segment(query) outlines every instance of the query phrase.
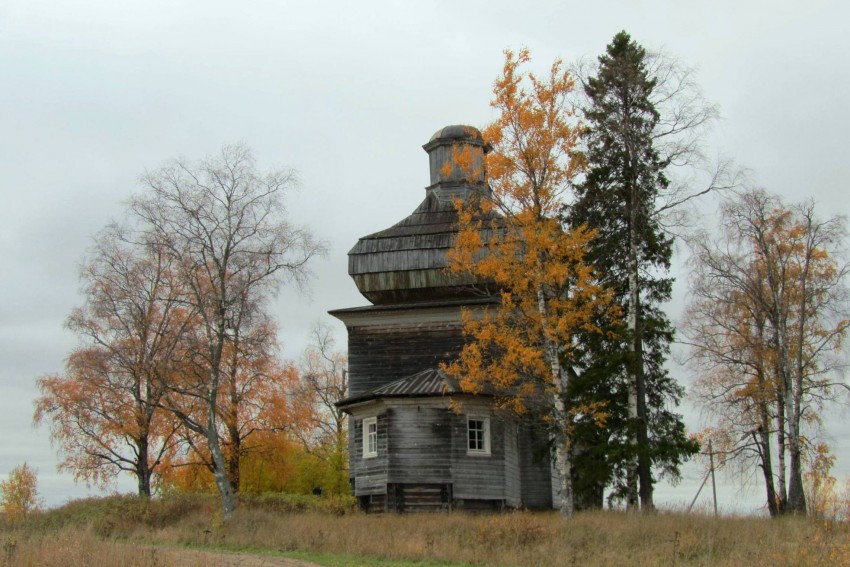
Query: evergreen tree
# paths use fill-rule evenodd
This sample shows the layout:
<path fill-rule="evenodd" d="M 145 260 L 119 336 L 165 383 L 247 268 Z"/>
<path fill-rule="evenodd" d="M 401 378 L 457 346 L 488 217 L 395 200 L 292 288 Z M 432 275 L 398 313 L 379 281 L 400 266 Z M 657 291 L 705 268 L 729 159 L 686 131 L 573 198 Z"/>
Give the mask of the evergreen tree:
<path fill-rule="evenodd" d="M 673 279 L 667 276 L 672 253 L 672 241 L 659 224 L 657 198 L 669 187 L 665 171 L 669 164 L 653 145 L 660 116 L 651 98 L 657 82 L 648 70 L 646 52 L 624 32 L 618 33 L 600 58 L 596 76 L 588 79 L 584 87 L 589 103 L 585 110 L 587 171 L 585 181 L 577 186 L 577 199 L 567 213 L 567 222 L 573 227 L 585 225 L 597 231 L 597 237 L 592 243 L 587 257 L 614 291 L 625 318 L 618 326 L 608 326 L 609 333 L 588 335 L 581 341 L 579 362 L 574 365 L 573 402 L 605 401 L 609 415 L 606 429 L 575 427 L 575 479 L 579 506 L 600 506 L 604 487 L 613 483 L 615 494 L 624 497 L 631 508 L 637 505 L 639 493 L 642 508 L 652 508 L 653 470 L 659 467 L 677 476 L 679 465 L 697 450 L 697 445 L 686 437 L 681 417 L 666 408 L 676 405 L 684 392 L 663 367 L 675 332 L 659 305 L 670 299 Z"/>

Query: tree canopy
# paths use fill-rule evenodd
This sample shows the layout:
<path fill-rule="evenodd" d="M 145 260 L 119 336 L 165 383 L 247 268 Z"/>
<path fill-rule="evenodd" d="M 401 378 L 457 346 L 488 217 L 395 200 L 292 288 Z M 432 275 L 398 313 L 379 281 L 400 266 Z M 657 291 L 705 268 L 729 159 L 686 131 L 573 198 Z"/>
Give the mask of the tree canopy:
<path fill-rule="evenodd" d="M 847 284 L 848 265 L 843 255 L 847 234 L 843 217 L 819 218 L 811 201 L 787 206 L 780 197 L 752 188 L 726 200 L 721 210 L 721 232 L 715 239 L 704 233 L 693 240 L 691 289 L 693 298 L 687 309 L 685 330 L 692 353 L 692 362 L 699 373 L 696 385 L 697 398 L 713 419 L 708 434 L 728 460 L 739 460 L 745 468 L 753 464 L 762 470 L 770 514 L 807 512 L 802 469 L 807 452 L 815 452 L 816 429 L 822 404 L 836 395 L 837 387 L 847 387 L 839 375 L 844 366 L 840 353 L 850 325 L 850 307 Z"/>
<path fill-rule="evenodd" d="M 679 464 L 697 450 L 696 444 L 687 438 L 681 416 L 671 411 L 683 395 L 683 389 L 668 373 L 664 365 L 675 330 L 661 307 L 671 296 L 673 280 L 669 275 L 673 239 L 662 224 L 662 212 L 671 202 L 668 169 L 694 145 L 692 135 L 701 121 L 689 123 L 679 119 L 686 114 L 707 119 L 706 110 L 682 111 L 683 106 L 673 106 L 681 116 L 662 115 L 658 100 L 675 101 L 684 93 L 661 83 L 651 57 L 626 32 L 619 32 L 600 57 L 596 72 L 583 83 L 586 96 L 584 150 L 587 167 L 583 180 L 576 187 L 576 201 L 563 211 L 570 227 L 587 227 L 597 233 L 588 246 L 587 257 L 612 291 L 626 318 L 606 328 L 607 333 L 584 336 L 579 343 L 573 399 L 606 401 L 611 418 L 606 429 L 584 428 L 578 446 L 580 468 L 576 471 L 587 494 L 583 499 L 588 506 L 601 507 L 603 488 L 613 482 L 615 495 L 625 498 L 629 506 L 641 505 L 648 508 L 653 506 L 654 467 L 677 476 Z M 677 143 L 672 138 L 684 134 Z"/>
<path fill-rule="evenodd" d="M 584 260 L 584 250 L 593 234 L 581 228 L 567 232 L 557 218 L 581 164 L 574 152 L 579 134 L 569 97 L 574 81 L 558 60 L 551 67 L 547 76 L 539 78 L 521 67 L 529 61 L 529 53 L 523 50 L 516 54 L 507 50 L 503 72 L 494 84 L 492 105 L 500 116 L 482 132 L 493 148 L 484 161 L 490 190 L 457 205 L 460 213 L 458 241 L 450 256 L 452 271 L 471 273 L 480 280 L 493 282 L 501 295 L 498 305 L 480 315 L 468 310 L 464 315 L 465 333 L 469 339 L 457 361 L 447 367 L 450 373 L 460 377 L 463 388 L 473 392 L 489 386 L 514 411 L 525 414 L 533 404 L 550 427 L 555 466 L 560 478 L 560 509 L 565 516 L 572 515 L 573 503 L 570 445 L 572 425 L 576 410 L 564 404 L 570 376 L 564 361 L 570 360 L 576 334 L 596 329 L 597 317 L 611 315 L 609 294 L 600 286 L 592 268 Z"/>

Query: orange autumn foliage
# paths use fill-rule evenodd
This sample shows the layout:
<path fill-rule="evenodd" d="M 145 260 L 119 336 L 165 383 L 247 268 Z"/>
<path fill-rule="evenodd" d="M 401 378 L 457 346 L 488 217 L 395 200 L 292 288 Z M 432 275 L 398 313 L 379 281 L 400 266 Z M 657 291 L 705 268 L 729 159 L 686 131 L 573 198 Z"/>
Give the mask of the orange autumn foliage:
<path fill-rule="evenodd" d="M 38 495 L 37 484 L 37 472 L 25 463 L 22 465 L 14 468 L 10 471 L 6 480 L 0 482 L 0 512 L 8 520 L 14 522 L 20 521 L 30 514 L 39 510 L 44 503 Z"/>
<path fill-rule="evenodd" d="M 116 384 L 102 353 L 95 349 L 75 351 L 68 360 L 66 374 L 41 377 L 37 383 L 43 395 L 36 400 L 36 422 L 50 420 L 52 438 L 60 444 L 63 458 L 58 467 L 60 471 L 70 471 L 76 480 L 103 487 L 109 485 L 120 472 L 125 471 L 135 475 L 143 484 L 142 471 L 148 471 L 147 481 L 159 469 L 164 457 L 175 449 L 177 425 L 171 416 L 140 396 L 156 388 L 153 384 Z M 148 494 L 149 486 L 140 485 L 140 494 Z M 141 453 L 147 456 L 146 462 L 140 462 Z M 140 451 L 142 443 L 148 446 Z"/>
<path fill-rule="evenodd" d="M 552 363 L 569 352 L 575 331 L 597 329 L 594 320 L 602 314 L 616 314 L 616 308 L 610 305 L 610 294 L 600 286 L 592 268 L 584 260 L 584 250 L 593 233 L 583 228 L 567 232 L 558 220 L 573 180 L 583 165 L 575 151 L 580 129 L 568 97 L 574 81 L 557 60 L 545 80 L 519 69 L 531 59 L 526 49 L 516 54 L 508 50 L 503 72 L 495 84 L 492 106 L 499 111 L 499 118 L 483 130 L 484 139 L 494 147 L 483 161 L 492 195 L 458 204 L 459 231 L 455 247 L 449 254 L 451 271 L 469 273 L 480 280 L 494 283 L 501 291 L 501 306 L 480 318 L 469 310 L 464 316 L 465 330 L 475 340 L 464 349 L 458 362 L 448 368 L 462 377 L 464 388 L 478 392 L 487 382 L 503 392 L 514 392 L 510 404 L 519 412 L 525 411 L 524 402 L 536 389 L 530 378 L 538 378 L 551 390 L 560 379 L 552 374 Z M 468 147 L 455 153 L 455 162 L 473 178 L 480 173 L 471 169 L 475 164 Z"/>
<path fill-rule="evenodd" d="M 317 485 L 330 494 L 343 494 L 348 492 L 347 458 L 347 425 L 343 413 L 333 405 L 345 396 L 345 355 L 333 349 L 333 342 L 329 329 L 319 326 L 314 331 L 314 344 L 308 346 L 299 364 L 279 361 L 276 352 L 277 339 L 274 326 L 266 322 L 242 336 L 238 346 L 229 340 L 225 347 L 226 371 L 218 394 L 220 435 L 229 479 L 234 490 L 240 492 L 294 491 L 308 493 Z M 162 470 L 162 486 L 169 490 L 206 492 L 214 489 L 213 466 L 204 436 L 183 430 L 182 434 L 187 444 L 183 451 L 171 457 Z M 203 407 L 192 407 L 192 397 L 187 395 L 181 404 L 185 413 L 204 412 Z M 191 366 L 186 366 L 182 379 L 193 380 Z"/>
<path fill-rule="evenodd" d="M 73 472 L 75 479 L 103 486 L 112 481 L 123 470 L 137 477 L 139 495 L 150 496 L 152 478 L 166 455 L 175 448 L 176 420 L 159 406 L 163 396 L 162 375 L 168 373 L 189 318 L 179 304 L 180 290 L 173 284 L 173 266 L 156 246 L 132 242 L 126 227 L 110 226 L 101 233 L 96 241 L 92 258 L 80 273 L 86 302 L 68 317 L 67 326 L 80 337 L 82 345 L 69 356 L 64 374 L 41 377 L 37 382 L 42 394 L 35 402 L 35 423 L 49 422 L 52 440 L 58 442 L 63 457 L 58 469 Z"/>
<path fill-rule="evenodd" d="M 324 495 L 344 495 L 349 493 L 347 473 L 341 473 L 332 463 L 306 451 L 299 441 L 284 433 L 264 431 L 259 432 L 246 442 L 246 449 L 240 461 L 240 493 L 251 494 L 261 494 L 277 492 L 300 494 L 310 494 L 318 486 Z M 208 468 L 199 463 L 178 461 L 168 463 L 162 470 L 159 486 L 163 492 L 214 493 L 216 489 L 214 480 Z"/>
<path fill-rule="evenodd" d="M 593 233 L 582 227 L 567 231 L 558 219 L 582 162 L 575 151 L 581 129 L 568 98 L 574 83 L 560 61 L 555 61 L 544 79 L 521 69 L 530 59 L 527 49 L 515 54 L 507 50 L 503 72 L 494 84 L 492 105 L 500 116 L 482 132 L 493 150 L 482 159 L 491 192 L 457 203 L 459 231 L 454 249 L 449 254 L 451 272 L 471 275 L 479 281 L 493 283 L 500 291 L 500 305 L 482 312 L 465 311 L 462 319 L 468 341 L 457 360 L 445 369 L 459 378 L 464 389 L 475 393 L 487 389 L 497 392 L 503 404 L 521 415 L 532 405 L 544 406 L 543 417 L 553 430 L 556 466 L 561 473 L 562 513 L 571 515 L 572 501 L 568 444 L 572 411 L 596 411 L 600 408 L 565 408 L 563 399 L 570 379 L 567 364 L 576 334 L 581 331 L 598 331 L 598 318 L 617 316 L 610 292 L 604 289 L 583 255 Z M 476 162 L 471 156 L 455 151 L 455 164 L 467 170 Z"/>
<path fill-rule="evenodd" d="M 275 327 L 270 321 L 262 321 L 252 327 L 244 329 L 238 340 L 229 337 L 224 345 L 222 377 L 219 382 L 216 413 L 227 476 L 233 491 L 241 490 L 242 476 L 241 465 L 250 452 L 258 446 L 250 441 L 262 433 L 277 432 L 281 435 L 293 428 L 305 427 L 309 419 L 291 400 L 298 378 L 298 372 L 292 364 L 280 362 L 277 353 L 277 336 Z M 193 422 L 202 422 L 207 407 L 193 395 L 204 381 L 204 370 L 195 366 L 195 353 L 187 352 L 185 364 L 169 380 L 168 405 Z M 181 428 L 181 437 L 187 447 L 170 461 L 170 467 L 205 467 L 210 474 L 215 470 L 205 435 L 187 428 Z"/>
<path fill-rule="evenodd" d="M 788 207 L 777 197 L 753 188 L 734 197 L 723 206 L 723 235 L 716 243 L 704 237 L 695 246 L 693 290 L 694 299 L 688 309 L 686 331 L 691 340 L 694 364 L 701 372 L 694 389 L 715 422 L 707 432 L 726 459 L 744 468 L 759 467 L 763 472 L 770 514 L 807 512 L 803 467 L 805 458 L 824 461 L 805 431 L 817 432 L 822 402 L 832 399 L 840 384 L 834 354 L 841 349 L 850 325 L 846 279 L 850 272 L 839 256 L 847 234 L 842 218 L 819 220 L 810 201 Z"/>

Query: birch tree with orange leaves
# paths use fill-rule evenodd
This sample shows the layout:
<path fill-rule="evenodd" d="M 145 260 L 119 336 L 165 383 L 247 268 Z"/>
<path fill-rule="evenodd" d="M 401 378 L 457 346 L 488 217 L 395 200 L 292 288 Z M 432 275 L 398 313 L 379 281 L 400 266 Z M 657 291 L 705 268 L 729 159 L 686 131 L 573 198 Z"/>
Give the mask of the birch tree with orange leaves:
<path fill-rule="evenodd" d="M 716 241 L 703 234 L 694 241 L 692 300 L 685 319 L 695 367 L 701 372 L 696 384 L 698 397 L 716 421 L 709 434 L 719 441 L 728 459 L 745 459 L 762 469 L 770 514 L 807 513 L 802 470 L 813 427 L 819 423 L 822 405 L 848 387 L 840 375 L 845 365 L 842 348 L 850 326 L 850 297 L 847 286 L 848 266 L 843 256 L 847 235 L 844 218 L 819 219 L 811 200 L 788 207 L 780 198 L 760 190 L 749 190 L 724 203 L 722 211 L 722 234 Z"/>
<path fill-rule="evenodd" d="M 543 418 L 551 430 L 553 461 L 559 477 L 560 512 L 566 517 L 573 514 L 570 444 L 571 421 L 580 413 L 592 413 L 599 408 L 572 408 L 564 404 L 571 374 L 568 364 L 576 332 L 596 330 L 599 317 L 617 315 L 609 293 L 599 285 L 597 277 L 584 258 L 584 250 L 593 234 L 581 227 L 567 231 L 557 219 L 582 164 L 574 154 L 580 131 L 569 96 L 575 83 L 558 59 L 543 78 L 522 68 L 531 60 L 527 49 L 516 52 L 506 51 L 504 69 L 494 84 L 492 105 L 500 116 L 481 133 L 492 149 L 483 159 L 490 190 L 465 203 L 458 202 L 459 231 L 455 248 L 450 253 L 450 270 L 494 283 L 500 291 L 501 304 L 480 314 L 464 311 L 464 330 L 468 340 L 457 361 L 447 367 L 449 373 L 459 377 L 464 390 L 478 392 L 485 388 L 496 391 L 506 406 L 521 414 L 542 405 Z M 456 162 L 469 168 L 469 156 L 457 155 Z M 602 411 L 594 412 L 597 419 L 605 417 Z"/>
<path fill-rule="evenodd" d="M 80 272 L 85 304 L 71 313 L 65 325 L 81 339 L 81 345 L 69 356 L 64 374 L 41 377 L 37 382 L 42 394 L 36 401 L 35 423 L 49 422 L 52 440 L 58 443 L 63 459 L 58 468 L 73 472 L 75 479 L 103 486 L 112 481 L 119 472 L 126 471 L 136 476 L 139 496 L 150 497 L 152 476 L 161 468 L 163 458 L 175 448 L 177 423 L 174 418 L 159 407 L 163 394 L 161 377 L 171 372 L 171 363 L 181 341 L 187 315 L 181 306 L 181 290 L 175 285 L 172 261 L 150 242 L 135 241 L 127 228 L 114 225 L 104 230 L 96 240 L 91 258 Z"/>
<path fill-rule="evenodd" d="M 234 493 L 241 490 L 241 464 L 250 452 L 263 448 L 250 440 L 262 432 L 284 431 L 298 426 L 306 420 L 293 414 L 290 399 L 298 375 L 292 365 L 282 363 L 279 358 L 277 333 L 275 324 L 262 316 L 253 326 L 242 325 L 225 343 L 217 409 L 219 432 L 228 481 Z M 195 393 L 206 378 L 206 368 L 203 358 L 192 348 L 182 353 L 178 373 L 168 379 L 166 406 L 173 412 L 178 412 L 185 421 L 198 422 L 204 419 L 206 407 Z M 207 437 L 190 428 L 181 428 L 180 436 L 184 443 L 184 450 L 172 457 L 167 464 L 172 468 L 203 467 L 215 475 L 215 465 L 209 449 Z"/>

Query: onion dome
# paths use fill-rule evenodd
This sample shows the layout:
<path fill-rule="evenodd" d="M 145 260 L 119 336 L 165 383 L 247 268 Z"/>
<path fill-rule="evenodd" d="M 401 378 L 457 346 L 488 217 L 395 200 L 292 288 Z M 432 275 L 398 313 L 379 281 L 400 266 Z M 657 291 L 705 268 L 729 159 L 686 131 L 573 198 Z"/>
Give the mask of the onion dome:
<path fill-rule="evenodd" d="M 453 125 L 438 130 L 422 148 L 429 154 L 430 180 L 424 201 L 407 217 L 389 228 L 360 238 L 349 254 L 349 272 L 361 293 L 372 303 L 378 305 L 440 301 L 469 297 L 476 282 L 469 278 L 447 273 L 447 252 L 453 247 L 457 233 L 457 214 L 454 203 L 455 198 L 465 200 L 474 194 L 489 195 L 490 191 L 486 184 L 482 156 L 491 149 L 478 130 L 471 126 Z"/>

